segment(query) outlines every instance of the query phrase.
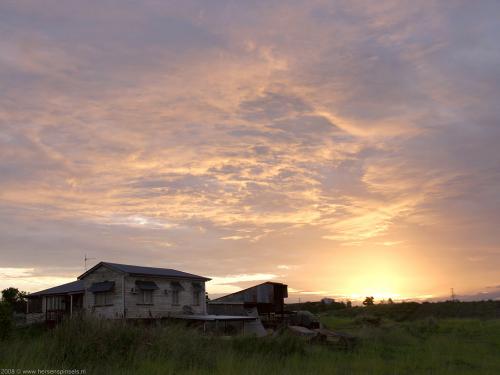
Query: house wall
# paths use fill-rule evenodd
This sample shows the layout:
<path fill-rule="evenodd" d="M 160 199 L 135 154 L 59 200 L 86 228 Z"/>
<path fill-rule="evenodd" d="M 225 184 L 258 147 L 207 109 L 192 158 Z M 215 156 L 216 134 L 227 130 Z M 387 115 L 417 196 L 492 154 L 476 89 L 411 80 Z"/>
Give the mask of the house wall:
<path fill-rule="evenodd" d="M 138 277 L 128 276 L 110 269 L 104 266 L 101 266 L 83 278 L 85 286 L 84 304 L 83 304 L 86 314 L 105 319 L 132 318 L 156 318 L 167 317 L 174 314 L 183 314 L 183 306 L 190 306 L 194 314 L 206 314 L 205 291 L 205 287 L 204 282 L 194 279 L 179 279 L 159 277 Z M 88 291 L 92 284 L 104 281 L 115 281 L 115 286 L 111 294 L 110 306 L 94 306 L 94 293 Z M 147 305 L 141 304 L 141 294 L 135 283 L 137 280 L 142 281 L 154 281 L 160 289 L 153 290 L 153 304 Z M 183 289 L 179 291 L 179 305 L 173 305 L 172 300 L 172 281 L 178 282 L 182 285 Z M 193 305 L 193 281 L 201 284 L 202 288 L 200 291 L 200 301 L 199 306 Z M 135 288 L 136 292 L 132 292 Z"/>
<path fill-rule="evenodd" d="M 125 292 L 126 318 L 156 318 L 167 317 L 174 314 L 182 314 L 184 306 L 189 306 L 194 314 L 206 314 L 205 291 L 205 287 L 204 282 L 193 279 L 172 279 L 160 277 L 134 277 L 130 276 L 125 278 Z M 136 286 L 135 281 L 152 281 L 156 283 L 159 289 L 153 290 L 153 304 L 149 305 L 145 305 L 141 304 L 141 292 Z M 183 288 L 179 293 L 179 305 L 173 305 L 172 300 L 172 288 L 171 281 L 179 282 Z M 193 295 L 194 289 L 192 283 L 199 283 L 202 287 L 200 294 L 199 306 L 193 305 Z M 132 293 L 135 288 L 136 293 Z"/>
<path fill-rule="evenodd" d="M 85 289 L 84 299 L 83 304 L 86 314 L 94 317 L 108 319 L 115 319 L 122 318 L 124 310 L 122 294 L 123 282 L 124 275 L 105 266 L 101 266 L 90 273 L 83 278 Z M 109 299 L 109 303 L 105 306 L 95 306 L 95 294 L 87 290 L 93 285 L 91 284 L 105 281 L 114 281 L 115 285 L 114 290 L 110 292 Z"/>

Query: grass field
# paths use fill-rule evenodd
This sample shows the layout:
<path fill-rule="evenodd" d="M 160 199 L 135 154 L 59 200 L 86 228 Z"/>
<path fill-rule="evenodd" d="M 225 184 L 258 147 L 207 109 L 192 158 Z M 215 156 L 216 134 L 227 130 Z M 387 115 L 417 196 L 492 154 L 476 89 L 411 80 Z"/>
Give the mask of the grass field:
<path fill-rule="evenodd" d="M 329 328 L 354 334 L 361 338 L 356 350 L 346 352 L 315 344 L 308 344 L 299 338 L 286 335 L 272 338 L 234 337 L 230 338 L 201 335 L 197 332 L 178 325 L 148 326 L 138 326 L 126 325 L 120 322 L 73 321 L 52 330 L 46 330 L 41 327 L 18 329 L 0 344 L 0 369 L 85 369 L 87 374 L 292 374 L 500 374 L 500 320 L 454 319 L 437 320 L 430 318 L 408 322 L 396 322 L 383 319 L 378 326 L 369 325 L 361 318 L 341 318 L 325 315 L 321 319 Z"/>

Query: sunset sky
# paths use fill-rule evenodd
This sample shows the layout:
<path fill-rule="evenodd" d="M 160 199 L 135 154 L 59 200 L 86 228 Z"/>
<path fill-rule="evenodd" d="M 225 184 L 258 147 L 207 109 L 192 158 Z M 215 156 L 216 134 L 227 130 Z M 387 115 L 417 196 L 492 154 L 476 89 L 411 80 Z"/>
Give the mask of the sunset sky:
<path fill-rule="evenodd" d="M 214 278 L 207 286 L 211 295 L 230 292 L 270 279 L 288 284 L 292 300 L 313 300 L 328 296 L 336 298 L 447 298 L 452 287 L 459 296 L 481 294 L 500 299 L 500 3 L 496 1 L 134 1 L 116 0 L 42 1 L 4 0 L 0 4 L 0 288 L 14 286 L 31 292 L 73 280 L 83 272 L 85 253 L 91 266 L 100 260 L 178 269 Z"/>

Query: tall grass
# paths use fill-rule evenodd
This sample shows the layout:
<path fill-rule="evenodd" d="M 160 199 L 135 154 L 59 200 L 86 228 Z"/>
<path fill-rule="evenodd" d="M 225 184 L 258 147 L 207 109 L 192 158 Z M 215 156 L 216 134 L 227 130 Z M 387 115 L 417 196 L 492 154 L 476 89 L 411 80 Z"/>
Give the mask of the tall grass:
<path fill-rule="evenodd" d="M 500 374 L 500 321 L 458 320 L 426 320 L 408 323 L 384 321 L 377 328 L 352 319 L 327 317 L 324 322 L 334 328 L 350 332 L 362 338 L 356 350 L 348 352 L 334 350 L 328 347 L 309 344 L 299 338 L 286 335 L 265 338 L 245 337 L 228 338 L 203 335 L 181 325 L 168 324 L 149 326 L 141 326 L 109 321 L 77 320 L 69 321 L 52 330 L 36 327 L 19 329 L 8 339 L 0 342 L 0 368 L 31 369 L 86 369 L 89 374 L 311 374 Z"/>

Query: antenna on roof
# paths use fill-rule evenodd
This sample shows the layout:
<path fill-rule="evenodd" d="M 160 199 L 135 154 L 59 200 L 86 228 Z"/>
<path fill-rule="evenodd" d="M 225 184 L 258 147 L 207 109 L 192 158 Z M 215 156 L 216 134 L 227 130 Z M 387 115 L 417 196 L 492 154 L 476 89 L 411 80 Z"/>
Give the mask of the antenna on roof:
<path fill-rule="evenodd" d="M 92 260 L 96 258 L 88 258 L 86 253 L 84 256 L 84 267 L 86 272 L 87 270 L 87 262 L 88 260 Z"/>

